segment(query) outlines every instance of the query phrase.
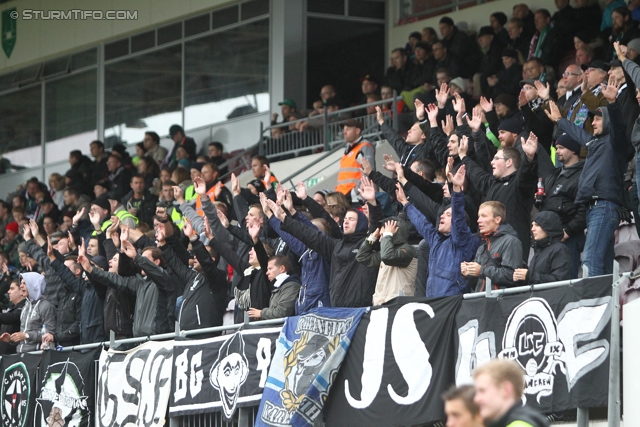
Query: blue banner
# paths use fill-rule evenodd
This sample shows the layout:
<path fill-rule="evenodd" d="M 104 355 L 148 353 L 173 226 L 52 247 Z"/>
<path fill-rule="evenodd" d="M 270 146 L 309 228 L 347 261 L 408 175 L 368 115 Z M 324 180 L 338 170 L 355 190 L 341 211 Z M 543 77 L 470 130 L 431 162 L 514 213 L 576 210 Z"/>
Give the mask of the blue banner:
<path fill-rule="evenodd" d="M 281 331 L 256 420 L 255 426 L 280 426 L 311 427 L 320 414 L 334 379 L 344 359 L 360 321 L 367 308 L 329 308 L 319 307 L 304 315 L 288 318 Z"/>

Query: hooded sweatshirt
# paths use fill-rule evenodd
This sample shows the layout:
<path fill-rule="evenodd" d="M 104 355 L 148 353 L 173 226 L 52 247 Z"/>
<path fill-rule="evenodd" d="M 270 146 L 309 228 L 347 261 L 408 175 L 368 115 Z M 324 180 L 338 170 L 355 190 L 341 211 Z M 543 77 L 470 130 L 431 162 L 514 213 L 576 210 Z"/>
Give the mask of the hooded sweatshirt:
<path fill-rule="evenodd" d="M 438 267 L 429 269 L 426 287 L 426 297 L 439 297 L 457 295 L 462 293 L 467 289 L 467 284 L 461 273 L 460 264 L 465 261 L 471 261 L 480 243 L 479 239 L 473 236 L 467 223 L 464 211 L 464 194 L 460 192 L 452 192 L 452 212 L 450 233 L 445 234 L 439 233 L 437 227 L 432 224 L 411 202 L 404 207 L 411 221 L 428 243 L 430 248 L 429 262 Z M 444 204 L 440 210 L 436 223 L 439 223 L 441 214 L 449 207 Z"/>
<path fill-rule="evenodd" d="M 560 218 L 556 213 L 549 211 L 544 211 L 538 213 L 533 219 L 549 236 L 539 240 L 532 240 L 532 245 L 534 249 L 534 255 L 529 265 L 527 276 L 527 283 L 532 284 L 545 283 L 570 279 L 570 273 L 572 262 L 572 258 L 571 251 L 560 241 L 564 235 L 562 225 Z"/>
<path fill-rule="evenodd" d="M 324 234 L 316 229 L 312 229 L 289 217 L 282 223 L 281 229 L 289 233 L 317 252 L 326 259 L 331 260 L 330 293 L 331 306 L 336 307 L 363 307 L 371 305 L 377 277 L 378 269 L 361 264 L 356 261 L 356 255 L 367 234 L 368 226 L 368 221 L 365 215 L 358 211 L 358 219 L 355 232 L 346 234 L 341 238 L 335 238 Z"/>
<path fill-rule="evenodd" d="M 357 261 L 373 268 L 379 268 L 373 300 L 373 305 L 380 305 L 400 295 L 411 296 L 415 295 L 415 279 L 417 272 L 417 250 L 408 243 L 409 234 L 408 230 L 409 224 L 401 218 L 393 217 L 386 220 L 397 220 L 398 231 L 393 235 L 381 235 L 380 240 L 380 251 L 373 250 L 375 241 L 367 239 L 362 243 L 356 257 Z"/>
<path fill-rule="evenodd" d="M 587 155 L 578 188 L 575 203 L 580 204 L 588 204 L 594 200 L 606 200 L 621 206 L 625 205 L 623 178 L 626 167 L 633 155 L 633 147 L 626 137 L 626 126 L 619 103 L 615 102 L 597 109 L 602 112 L 602 133 L 596 136 L 589 134 L 566 119 L 559 119 L 558 127 L 587 149 Z"/>
<path fill-rule="evenodd" d="M 45 277 L 37 273 L 28 272 L 21 275 L 24 280 L 29 295 L 28 296 L 21 314 L 21 325 L 20 330 L 27 335 L 26 339 L 19 343 L 17 349 L 18 353 L 33 351 L 40 349 L 42 338 L 41 332 L 43 324 L 47 326 L 47 331 L 55 335 L 56 331 L 56 309 L 50 302 L 41 297 L 45 289 Z"/>

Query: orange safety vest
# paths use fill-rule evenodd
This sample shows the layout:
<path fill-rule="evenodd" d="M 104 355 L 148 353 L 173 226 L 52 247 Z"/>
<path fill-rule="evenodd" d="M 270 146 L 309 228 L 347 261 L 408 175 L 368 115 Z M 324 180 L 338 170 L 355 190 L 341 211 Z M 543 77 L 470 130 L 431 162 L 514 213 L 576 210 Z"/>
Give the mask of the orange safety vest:
<path fill-rule="evenodd" d="M 204 217 L 204 213 L 202 209 L 202 205 L 201 198 L 200 194 L 197 194 L 196 201 L 196 212 L 199 216 Z M 215 189 L 217 184 L 211 187 L 206 193 L 211 201 L 215 203 Z"/>
<path fill-rule="evenodd" d="M 362 141 L 350 150 L 347 154 L 343 155 L 340 161 L 340 169 L 337 178 L 337 183 L 335 190 L 346 195 L 350 193 L 352 189 L 356 187 L 362 176 L 362 171 L 360 163 L 357 162 L 357 157 L 363 147 L 367 146 L 372 147 L 370 143 L 366 141 Z"/>

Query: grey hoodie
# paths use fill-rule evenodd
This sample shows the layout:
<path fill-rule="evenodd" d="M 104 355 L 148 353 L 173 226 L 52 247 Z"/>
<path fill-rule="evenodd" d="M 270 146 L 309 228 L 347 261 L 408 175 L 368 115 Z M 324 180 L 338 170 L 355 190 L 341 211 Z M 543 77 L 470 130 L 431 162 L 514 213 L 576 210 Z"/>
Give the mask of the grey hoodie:
<path fill-rule="evenodd" d="M 43 324 L 45 324 L 48 332 L 55 334 L 56 330 L 56 309 L 50 302 L 41 297 L 45 289 L 45 277 L 37 273 L 29 272 L 21 275 L 24 281 L 29 294 L 26 299 L 24 307 L 21 314 L 21 332 L 27 334 L 27 338 L 19 343 L 17 349 L 18 353 L 33 351 L 40 349 L 42 338 L 41 332 Z"/>

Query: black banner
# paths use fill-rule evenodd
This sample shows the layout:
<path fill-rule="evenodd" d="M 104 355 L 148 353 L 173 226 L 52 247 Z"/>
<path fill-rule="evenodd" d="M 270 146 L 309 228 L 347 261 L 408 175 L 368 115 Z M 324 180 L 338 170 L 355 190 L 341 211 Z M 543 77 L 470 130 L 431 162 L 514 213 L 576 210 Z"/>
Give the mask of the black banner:
<path fill-rule="evenodd" d="M 471 375 L 474 368 L 491 358 L 498 357 L 516 360 L 526 372 L 525 397 L 527 403 L 544 413 L 557 412 L 578 407 L 607 406 L 611 304 L 611 275 L 577 281 L 573 285 L 526 294 L 464 301 L 456 320 L 459 338 L 458 358 L 456 368 L 456 382 L 460 384 L 472 381 Z"/>
<path fill-rule="evenodd" d="M 70 352 L 44 351 L 40 367 L 41 377 L 35 409 L 34 425 L 43 427 L 48 426 L 64 426 L 69 425 L 81 427 L 89 427 L 93 425 L 95 365 L 101 351 L 100 347 L 85 353 L 76 351 Z"/>
<path fill-rule="evenodd" d="M 444 418 L 443 405 L 440 396 L 455 381 L 456 341 L 455 317 L 462 301 L 462 296 L 431 300 L 412 297 L 399 297 L 363 316 L 325 407 L 326 424 L 333 426 L 404 426 L 440 420 Z"/>
<path fill-rule="evenodd" d="M 2 423 L 2 427 L 24 427 L 33 425 L 33 416 L 37 386 L 35 382 L 37 369 L 41 358 L 40 354 L 27 354 L 21 355 L 10 355 L 2 356 L 0 363 L 0 369 L 3 374 L 2 382 L 0 412 Z"/>
<path fill-rule="evenodd" d="M 246 330 L 230 335 L 201 340 L 174 341 L 174 361 L 169 408 L 170 416 L 194 414 L 221 411 L 225 419 L 230 420 L 238 406 L 257 405 L 260 401 L 267 378 L 272 356 L 275 352 L 275 346 L 281 327 L 274 328 Z"/>

